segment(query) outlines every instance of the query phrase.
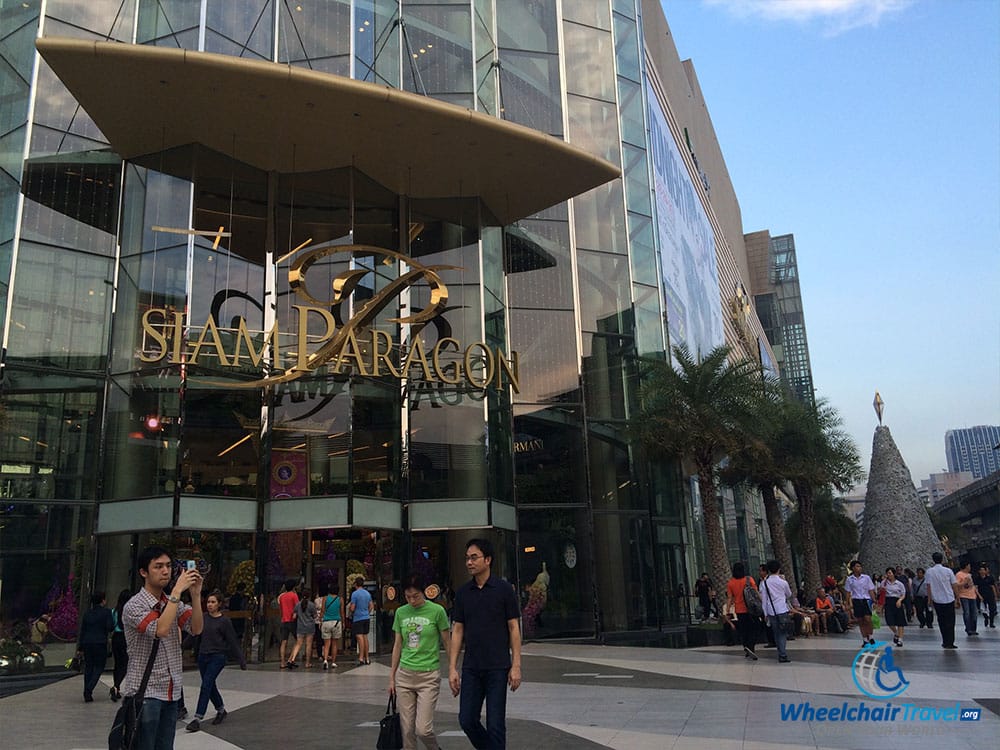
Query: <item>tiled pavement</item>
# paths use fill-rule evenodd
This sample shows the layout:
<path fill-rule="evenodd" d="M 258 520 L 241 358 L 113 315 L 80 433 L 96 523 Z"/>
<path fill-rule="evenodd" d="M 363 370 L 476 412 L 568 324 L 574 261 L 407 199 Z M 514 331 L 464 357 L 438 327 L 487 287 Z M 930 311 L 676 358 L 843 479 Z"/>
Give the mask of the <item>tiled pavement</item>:
<path fill-rule="evenodd" d="M 917 748 L 958 749 L 996 747 L 1000 724 L 1000 630 L 982 630 L 978 639 L 960 635 L 958 651 L 942 651 L 936 631 L 910 630 L 895 660 L 911 684 L 892 704 L 942 709 L 956 706 L 980 711 L 979 721 L 885 721 L 881 722 L 781 721 L 780 705 L 809 701 L 813 708 L 885 704 L 862 695 L 854 683 L 851 666 L 859 646 L 853 634 L 799 639 L 789 644 L 790 664 L 778 665 L 774 651 L 759 648 L 760 662 L 748 662 L 736 646 L 680 650 L 529 643 L 525 648 L 523 686 L 508 699 L 508 747 L 514 750 L 586 750 L 591 747 L 636 750 L 749 750 Z M 252 666 L 246 673 L 230 667 L 218 682 L 230 713 L 225 723 L 190 735 L 178 724 L 176 750 L 271 750 L 290 747 L 354 750 L 373 749 L 384 704 L 388 670 L 384 655 L 368 667 L 341 667 L 331 673 L 313 670 L 279 671 L 275 665 Z M 0 700 L 0 745 L 7 750 L 90 750 L 106 747 L 106 734 L 116 707 L 101 691 L 95 703 L 83 704 L 80 678 L 75 678 Z M 444 685 L 435 721 L 443 749 L 471 747 L 457 725 L 457 702 Z M 197 694 L 197 672 L 186 673 L 188 705 L 192 708 Z"/>

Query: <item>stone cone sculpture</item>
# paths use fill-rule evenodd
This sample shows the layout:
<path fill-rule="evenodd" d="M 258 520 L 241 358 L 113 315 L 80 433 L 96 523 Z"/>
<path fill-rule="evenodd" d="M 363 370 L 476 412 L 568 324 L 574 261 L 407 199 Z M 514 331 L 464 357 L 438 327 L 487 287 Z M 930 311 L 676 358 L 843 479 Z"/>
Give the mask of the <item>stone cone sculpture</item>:
<path fill-rule="evenodd" d="M 861 534 L 860 558 L 866 572 L 873 576 L 884 573 L 887 567 L 899 565 L 914 570 L 918 567 L 928 568 L 932 565 L 931 554 L 942 549 L 942 545 L 918 496 L 909 471 L 887 427 L 879 426 L 875 431 Z"/>

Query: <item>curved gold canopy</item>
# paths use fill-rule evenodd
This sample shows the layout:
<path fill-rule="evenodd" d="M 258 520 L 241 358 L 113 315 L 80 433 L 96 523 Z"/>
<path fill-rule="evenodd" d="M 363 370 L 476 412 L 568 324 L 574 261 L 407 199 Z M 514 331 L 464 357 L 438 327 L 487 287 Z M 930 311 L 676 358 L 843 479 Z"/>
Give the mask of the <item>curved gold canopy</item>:
<path fill-rule="evenodd" d="M 480 196 L 490 211 L 503 223 L 515 221 L 620 176 L 620 168 L 554 137 L 486 115 L 408 92 L 292 66 L 177 49 L 52 37 L 36 40 L 37 49 L 123 158 L 132 158 L 196 142 L 264 170 L 290 173 L 354 166 L 395 193 L 424 198 Z"/>

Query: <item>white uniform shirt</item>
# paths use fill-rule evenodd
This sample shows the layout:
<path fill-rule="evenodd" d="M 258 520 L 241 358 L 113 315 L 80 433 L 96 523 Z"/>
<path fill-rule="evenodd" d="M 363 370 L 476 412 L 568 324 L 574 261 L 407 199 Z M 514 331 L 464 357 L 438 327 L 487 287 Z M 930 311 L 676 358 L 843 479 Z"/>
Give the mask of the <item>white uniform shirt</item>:
<path fill-rule="evenodd" d="M 941 564 L 937 564 L 925 571 L 925 580 L 930 590 L 930 597 L 934 603 L 943 604 L 953 603 L 955 599 L 954 591 L 951 584 L 958 583 L 954 572 L 949 568 Z"/>

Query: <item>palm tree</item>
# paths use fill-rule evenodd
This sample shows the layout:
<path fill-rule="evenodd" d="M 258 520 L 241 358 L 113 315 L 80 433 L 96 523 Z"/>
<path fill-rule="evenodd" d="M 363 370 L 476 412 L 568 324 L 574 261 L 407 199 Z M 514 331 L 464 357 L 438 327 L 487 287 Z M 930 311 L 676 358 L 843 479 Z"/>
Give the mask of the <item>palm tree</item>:
<path fill-rule="evenodd" d="M 792 570 L 792 560 L 791 549 L 785 533 L 785 523 L 774 487 L 784 485 L 786 480 L 776 456 L 775 446 L 781 432 L 784 414 L 784 397 L 779 380 L 765 376 L 761 396 L 756 405 L 759 411 L 753 426 L 755 439 L 745 442 L 741 448 L 731 455 L 728 463 L 721 473 L 722 480 L 728 484 L 733 485 L 743 482 L 757 487 L 761 494 L 770 535 L 773 556 L 789 575 Z"/>
<path fill-rule="evenodd" d="M 800 403 L 789 398 L 785 402 L 786 417 L 777 446 L 777 457 L 783 468 L 783 473 L 792 483 L 797 497 L 800 520 L 800 537 L 804 568 L 803 575 L 808 590 L 815 590 L 821 582 L 817 548 L 815 496 L 818 490 L 832 486 L 844 492 L 865 477 L 857 448 L 850 436 L 841 429 L 842 420 L 837 411 L 824 400 L 819 398 L 814 406 Z"/>
<path fill-rule="evenodd" d="M 730 567 L 721 522 L 722 515 L 716 490 L 717 466 L 722 458 L 739 450 L 752 435 L 751 426 L 757 411 L 755 404 L 762 394 L 760 364 L 748 359 L 731 360 L 731 348 L 724 346 L 716 347 L 698 362 L 685 345 L 672 348 L 676 367 L 664 361 L 647 361 L 644 368 L 641 395 L 642 404 L 634 424 L 635 431 L 652 456 L 670 460 L 680 457 L 690 459 L 696 471 L 703 510 L 702 515 L 710 567 L 716 585 L 730 578 Z"/>
<path fill-rule="evenodd" d="M 822 536 L 818 541 L 817 549 L 819 566 L 822 573 L 832 573 L 838 578 L 846 573 L 841 568 L 845 561 L 856 555 L 860 544 L 857 524 L 844 513 L 842 502 L 835 498 L 828 486 L 816 493 L 814 507 L 815 525 L 823 530 Z M 793 544 L 800 547 L 801 535 L 801 516 L 797 510 L 789 518 L 787 524 L 787 535 Z M 815 588 L 806 592 L 811 595 Z"/>

